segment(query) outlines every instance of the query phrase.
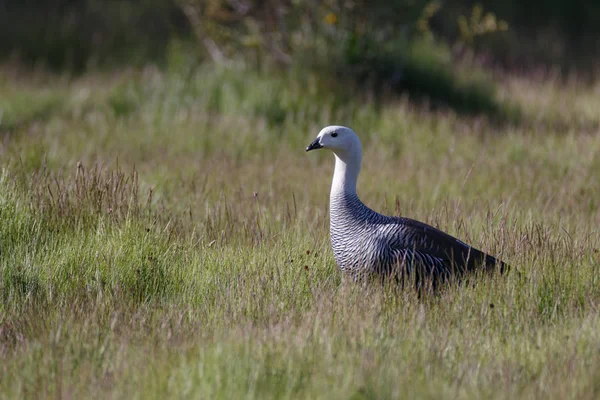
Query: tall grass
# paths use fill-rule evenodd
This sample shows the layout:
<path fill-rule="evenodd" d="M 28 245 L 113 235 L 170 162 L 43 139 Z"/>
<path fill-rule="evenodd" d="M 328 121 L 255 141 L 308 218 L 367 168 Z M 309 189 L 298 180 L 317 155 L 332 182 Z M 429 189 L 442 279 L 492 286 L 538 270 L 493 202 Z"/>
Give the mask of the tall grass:
<path fill-rule="evenodd" d="M 382 106 L 365 94 L 350 98 L 345 92 L 325 92 L 318 81 L 202 67 L 192 74 L 149 69 L 114 75 L 89 75 L 73 81 L 42 80 L 32 87 L 18 80 L 0 80 L 13 118 L 24 122 L 0 134 L 0 393 L 5 397 L 391 398 L 512 398 L 517 397 L 596 398 L 598 391 L 600 300 L 599 168 L 598 104 L 593 89 L 507 81 L 502 90 L 506 98 L 528 100 L 522 125 L 497 126 L 479 117 L 465 118 L 449 111 L 431 111 L 400 100 Z M 341 123 L 354 127 L 364 143 L 364 164 L 359 183 L 360 197 L 374 209 L 424 220 L 508 261 L 520 274 L 478 278 L 471 283 L 446 287 L 438 296 L 420 297 L 411 289 L 385 285 L 358 286 L 345 281 L 337 271 L 329 248 L 327 202 L 333 164 L 330 153 L 305 154 L 304 147 L 324 124 Z M 40 119 L 17 99 L 53 88 L 59 106 Z"/>

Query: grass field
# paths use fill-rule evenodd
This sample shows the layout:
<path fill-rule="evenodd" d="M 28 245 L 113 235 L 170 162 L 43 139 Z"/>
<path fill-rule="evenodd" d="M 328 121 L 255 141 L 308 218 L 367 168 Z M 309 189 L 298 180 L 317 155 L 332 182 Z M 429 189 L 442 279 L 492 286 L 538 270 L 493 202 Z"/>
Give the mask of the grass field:
<path fill-rule="evenodd" d="M 201 67 L 192 73 L 162 72 L 152 68 L 115 74 L 91 74 L 75 79 L 36 73 L 22 75 L 6 66 L 0 76 L 0 398 L 301 398 L 320 399 L 440 398 L 599 398 L 600 390 L 600 86 L 546 79 L 498 78 L 501 99 L 519 105 L 523 114 L 517 123 L 499 124 L 442 110 L 432 111 L 403 99 L 381 102 L 367 94 L 350 97 L 350 91 L 326 91 L 318 79 Z M 305 153 L 304 148 L 325 124 L 342 124 L 354 127 L 364 143 L 364 162 L 358 190 L 364 202 L 379 211 L 426 221 L 509 262 L 518 272 L 447 287 L 439 295 L 421 298 L 411 289 L 376 285 L 358 286 L 341 280 L 328 243 L 328 194 L 334 158 L 326 152 Z"/>

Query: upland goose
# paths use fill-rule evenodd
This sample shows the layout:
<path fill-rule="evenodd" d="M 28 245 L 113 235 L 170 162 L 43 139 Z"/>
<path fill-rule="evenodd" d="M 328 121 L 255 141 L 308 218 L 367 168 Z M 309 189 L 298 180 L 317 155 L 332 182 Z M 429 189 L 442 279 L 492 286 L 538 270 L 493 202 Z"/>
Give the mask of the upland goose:
<path fill-rule="evenodd" d="M 502 262 L 427 224 L 406 218 L 387 216 L 375 212 L 362 203 L 357 195 L 356 186 L 361 166 L 362 150 L 360 140 L 354 131 L 349 128 L 341 126 L 328 126 L 321 130 L 317 137 L 305 150 L 309 151 L 322 148 L 331 150 L 335 156 L 335 166 L 330 194 L 330 234 L 335 261 L 342 272 L 347 273 L 358 280 L 372 274 L 386 274 L 398 277 L 415 272 L 416 278 L 431 277 L 435 283 L 479 269 L 504 271 L 508 266 Z"/>

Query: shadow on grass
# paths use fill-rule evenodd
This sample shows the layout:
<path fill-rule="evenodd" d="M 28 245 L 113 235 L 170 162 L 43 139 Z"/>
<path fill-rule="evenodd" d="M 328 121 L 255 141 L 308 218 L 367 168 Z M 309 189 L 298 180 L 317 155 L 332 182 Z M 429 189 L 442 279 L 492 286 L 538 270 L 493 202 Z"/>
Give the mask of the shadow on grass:
<path fill-rule="evenodd" d="M 346 43 L 342 55 L 341 67 L 333 70 L 336 76 L 364 90 L 370 90 L 379 98 L 384 99 L 393 96 L 408 94 L 413 102 L 426 104 L 433 110 L 448 109 L 464 116 L 485 116 L 496 125 L 517 124 L 522 123 L 522 114 L 518 104 L 499 100 L 497 87 L 491 76 L 482 69 L 474 68 L 466 68 L 455 63 L 449 49 L 445 46 L 428 41 L 402 42 L 395 43 L 388 48 L 384 49 L 371 43 L 368 38 L 351 37 Z"/>

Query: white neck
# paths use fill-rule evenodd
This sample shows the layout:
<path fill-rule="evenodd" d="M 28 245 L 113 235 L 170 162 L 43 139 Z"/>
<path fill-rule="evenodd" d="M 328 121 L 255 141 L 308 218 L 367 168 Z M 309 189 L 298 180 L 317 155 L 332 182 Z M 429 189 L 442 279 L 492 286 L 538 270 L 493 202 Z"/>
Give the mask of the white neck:
<path fill-rule="evenodd" d="M 340 195 L 356 195 L 356 187 L 358 176 L 360 172 L 362 156 L 362 151 L 360 147 L 357 147 L 352 150 L 346 151 L 335 151 L 335 157 L 336 161 L 330 195 L 332 199 Z"/>

